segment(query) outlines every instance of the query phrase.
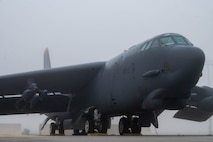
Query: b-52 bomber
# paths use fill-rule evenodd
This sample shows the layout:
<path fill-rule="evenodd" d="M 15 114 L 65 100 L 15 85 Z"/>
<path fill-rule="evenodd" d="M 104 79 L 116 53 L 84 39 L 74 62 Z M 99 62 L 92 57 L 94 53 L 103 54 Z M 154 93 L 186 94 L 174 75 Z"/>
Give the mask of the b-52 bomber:
<path fill-rule="evenodd" d="M 158 116 L 165 110 L 178 110 L 174 117 L 184 119 L 196 121 L 204 121 L 211 117 L 213 110 L 213 89 L 209 87 L 201 87 L 195 86 L 201 76 L 205 60 L 205 56 L 203 52 L 200 48 L 196 47 L 186 38 L 180 34 L 172 33 L 167 33 L 155 37 L 133 46 L 126 51 L 108 61 L 83 64 L 56 68 L 51 68 L 48 52 L 45 52 L 45 69 L 36 71 L 0 76 L 0 115 L 37 113 L 46 114 L 47 118 L 44 122 L 42 129 L 50 119 L 55 122 L 50 124 L 50 134 L 54 135 L 57 129 L 60 134 L 64 134 L 64 130 L 69 129 L 73 129 L 75 135 L 93 133 L 106 133 L 110 126 L 112 117 L 121 116 L 119 123 L 119 130 L 120 136 L 127 133 L 140 134 L 142 127 L 149 127 L 152 125 L 158 128 Z"/>

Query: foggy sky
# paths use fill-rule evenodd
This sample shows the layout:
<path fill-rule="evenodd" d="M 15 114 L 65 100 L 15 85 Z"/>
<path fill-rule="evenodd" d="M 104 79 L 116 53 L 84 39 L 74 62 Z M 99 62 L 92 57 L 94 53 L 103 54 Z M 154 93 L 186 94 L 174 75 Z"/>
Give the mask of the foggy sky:
<path fill-rule="evenodd" d="M 188 38 L 194 45 L 199 47 L 205 52 L 207 61 L 213 60 L 212 52 L 213 40 L 213 1 L 211 0 L 119 0 L 75 0 L 0 0 L 0 75 L 42 69 L 43 65 L 43 54 L 44 48 L 48 47 L 50 52 L 51 61 L 53 67 L 57 67 L 97 61 L 106 61 L 127 49 L 133 45 L 141 42 L 156 35 L 164 33 L 173 32 L 181 34 Z M 199 123 L 167 118 L 172 117 L 170 112 L 169 114 L 160 116 L 160 127 L 163 132 L 168 132 L 169 127 L 164 126 L 166 122 L 170 124 L 181 123 L 174 126 L 178 129 L 175 133 L 183 132 L 181 128 L 186 129 L 186 132 L 190 131 L 196 133 L 204 132 L 208 134 L 208 123 Z M 211 80 L 208 82 L 207 68 L 204 69 L 204 75 L 199 84 L 202 85 L 212 85 Z M 12 122 L 16 122 L 14 116 L 8 117 L 0 117 L 0 122 L 4 122 L 3 118 L 7 118 Z M 30 116 L 26 116 L 26 121 L 30 121 Z M 209 71 L 213 71 L 211 66 Z"/>

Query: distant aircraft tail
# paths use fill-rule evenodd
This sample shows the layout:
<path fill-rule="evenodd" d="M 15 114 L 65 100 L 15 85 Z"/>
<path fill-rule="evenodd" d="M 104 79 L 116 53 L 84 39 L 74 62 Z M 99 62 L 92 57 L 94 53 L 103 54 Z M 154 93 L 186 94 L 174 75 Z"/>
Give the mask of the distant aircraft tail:
<path fill-rule="evenodd" d="M 44 69 L 50 69 L 51 67 L 50 58 L 48 48 L 46 48 L 44 52 Z"/>

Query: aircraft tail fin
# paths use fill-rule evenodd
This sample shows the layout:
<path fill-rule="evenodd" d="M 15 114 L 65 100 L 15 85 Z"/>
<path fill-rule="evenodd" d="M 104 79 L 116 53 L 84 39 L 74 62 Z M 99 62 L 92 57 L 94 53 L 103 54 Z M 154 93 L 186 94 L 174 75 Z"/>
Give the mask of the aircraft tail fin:
<path fill-rule="evenodd" d="M 50 59 L 49 52 L 48 48 L 47 47 L 44 52 L 44 69 L 50 69 L 51 67 Z"/>

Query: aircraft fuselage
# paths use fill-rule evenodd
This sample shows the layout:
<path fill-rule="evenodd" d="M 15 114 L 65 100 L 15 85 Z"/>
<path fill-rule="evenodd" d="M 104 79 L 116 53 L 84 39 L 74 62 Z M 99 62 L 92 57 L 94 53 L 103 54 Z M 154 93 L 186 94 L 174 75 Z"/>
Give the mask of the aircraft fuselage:
<path fill-rule="evenodd" d="M 141 113 L 146 110 L 165 109 L 180 109 L 185 107 L 187 99 L 189 98 L 191 89 L 195 86 L 200 76 L 201 76 L 205 58 L 202 50 L 191 45 L 177 45 L 177 44 L 165 46 L 160 46 L 144 50 L 143 43 L 134 46 L 128 50 L 114 58 L 106 62 L 95 78 L 92 81 L 84 90 L 78 93 L 82 95 L 75 95 L 80 97 L 75 99 L 83 100 L 84 104 L 80 107 L 78 103 L 78 108 L 82 108 L 93 106 L 97 107 L 101 113 L 113 116 L 131 114 L 129 115 Z"/>

